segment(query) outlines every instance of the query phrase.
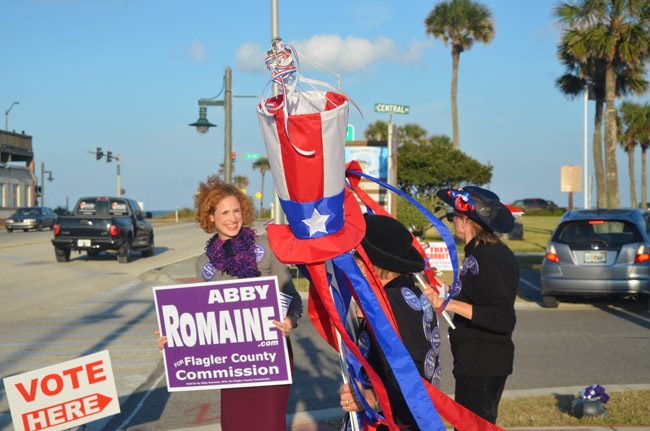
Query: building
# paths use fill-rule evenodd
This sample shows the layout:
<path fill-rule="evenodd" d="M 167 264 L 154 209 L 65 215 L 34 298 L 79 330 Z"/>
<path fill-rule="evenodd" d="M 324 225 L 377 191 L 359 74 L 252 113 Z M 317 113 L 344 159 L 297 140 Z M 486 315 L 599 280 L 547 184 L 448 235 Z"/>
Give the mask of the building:
<path fill-rule="evenodd" d="M 352 160 L 356 160 L 360 165 L 364 173 L 388 183 L 388 149 L 386 141 L 366 140 L 351 140 L 346 142 L 345 151 L 345 159 L 346 163 Z M 388 211 L 391 212 L 388 208 L 388 190 L 378 184 L 364 178 L 362 178 L 359 183 L 360 188 L 364 191 L 381 206 Z"/>
<path fill-rule="evenodd" d="M 32 147 L 32 137 L 23 133 L 18 133 L 0 130 L 0 219 L 8 218 L 18 207 L 36 206 L 36 187 L 37 183 L 35 175 L 34 155 Z"/>

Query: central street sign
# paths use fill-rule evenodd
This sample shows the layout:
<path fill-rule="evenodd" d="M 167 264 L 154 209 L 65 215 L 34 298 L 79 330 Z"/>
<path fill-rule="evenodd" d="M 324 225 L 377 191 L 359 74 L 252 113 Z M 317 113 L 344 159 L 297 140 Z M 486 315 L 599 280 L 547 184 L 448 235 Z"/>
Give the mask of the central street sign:
<path fill-rule="evenodd" d="M 410 110 L 410 107 L 406 105 L 389 104 L 379 103 L 375 103 L 374 107 L 374 111 L 380 113 L 387 113 L 404 114 L 409 114 Z"/>
<path fill-rule="evenodd" d="M 243 156 L 247 159 L 258 159 L 262 156 L 258 153 L 248 153 Z"/>

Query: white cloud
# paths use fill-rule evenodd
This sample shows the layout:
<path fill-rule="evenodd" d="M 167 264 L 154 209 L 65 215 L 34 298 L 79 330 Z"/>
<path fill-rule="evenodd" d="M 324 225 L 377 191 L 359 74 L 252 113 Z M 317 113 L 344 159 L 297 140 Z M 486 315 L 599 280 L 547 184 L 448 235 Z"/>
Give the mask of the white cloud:
<path fill-rule="evenodd" d="M 266 70 L 266 67 L 264 61 L 266 54 L 259 43 L 247 42 L 240 46 L 236 51 L 236 55 L 235 66 L 238 71 L 249 72 L 262 72 Z"/>
<path fill-rule="evenodd" d="M 413 39 L 407 48 L 400 48 L 392 39 L 385 37 L 379 37 L 373 40 L 350 36 L 344 38 L 335 34 L 317 35 L 305 40 L 289 41 L 288 44 L 296 48 L 301 68 L 306 69 L 322 68 L 339 73 L 352 73 L 359 72 L 381 62 L 387 62 L 411 64 L 419 61 L 422 57 L 422 52 L 434 45 L 431 40 L 418 41 Z M 255 73 L 266 71 L 264 60 L 266 53 L 259 43 L 248 42 L 240 46 L 236 52 L 236 70 Z"/>
<path fill-rule="evenodd" d="M 202 42 L 194 41 L 190 47 L 188 53 L 189 57 L 195 61 L 199 62 L 199 63 L 203 64 L 207 62 L 207 51 L 205 46 Z"/>
<path fill-rule="evenodd" d="M 431 48 L 433 45 L 433 41 L 428 39 L 423 41 L 412 40 L 409 46 L 405 51 L 400 54 L 400 61 L 409 64 L 418 62 L 421 60 L 424 50 Z"/>
<path fill-rule="evenodd" d="M 344 39 L 337 35 L 316 35 L 309 39 L 301 41 L 290 42 L 298 50 L 299 56 L 304 56 L 307 61 L 312 60 L 317 66 L 321 65 L 340 73 L 358 72 L 377 62 L 395 59 L 397 47 L 394 41 L 385 37 L 380 37 L 372 41 L 365 39 L 349 36 Z"/>

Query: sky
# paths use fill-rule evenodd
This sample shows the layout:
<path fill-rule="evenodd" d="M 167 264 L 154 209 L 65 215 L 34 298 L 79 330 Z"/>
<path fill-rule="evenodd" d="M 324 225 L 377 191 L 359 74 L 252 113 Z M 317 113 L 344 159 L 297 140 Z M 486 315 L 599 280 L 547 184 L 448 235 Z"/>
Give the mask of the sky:
<path fill-rule="evenodd" d="M 233 174 L 250 178 L 249 195 L 260 191 L 261 177 L 244 154 L 265 152 L 255 107 L 263 95 L 270 96 L 263 56 L 271 41 L 271 1 L 125 0 L 0 0 L 2 19 L 0 27 L 0 107 L 3 112 L 16 100 L 8 117 L 9 129 L 32 136 L 38 179 L 43 161 L 47 171 L 52 171 L 53 182 L 46 182 L 46 206 L 72 206 L 80 196 L 116 194 L 116 165 L 93 157 L 96 146 L 120 155 L 122 187 L 128 196 L 143 203 L 147 211 L 190 207 L 198 183 L 216 172 L 224 157 L 224 112 L 222 107 L 208 107 L 208 120 L 218 125 L 203 135 L 187 125 L 198 119 L 198 99 L 218 96 L 226 67 L 231 66 L 233 79 L 232 142 L 237 155 Z M 562 206 L 568 205 L 568 194 L 560 191 L 560 166 L 583 164 L 583 98 L 569 100 L 555 88 L 555 79 L 564 72 L 555 55 L 560 32 L 552 13 L 556 0 L 485 0 L 495 19 L 495 37 L 489 45 L 477 44 L 460 56 L 458 99 L 461 149 L 476 160 L 494 166 L 490 188 L 506 202 L 529 197 L 549 198 Z M 368 123 L 389 118 L 373 111 L 375 102 L 409 105 L 410 114 L 393 116 L 396 124 L 417 123 L 430 133 L 451 135 L 450 93 L 451 55 L 443 43 L 425 34 L 424 20 L 437 1 L 389 0 L 331 0 L 327 2 L 279 0 L 279 35 L 321 69 L 316 70 L 303 59 L 300 74 L 337 85 L 339 76 L 343 92 L 359 106 L 363 115 L 351 108 L 349 121 L 360 140 Z M 626 152 L 618 151 L 621 204 L 630 205 Z M 264 206 L 271 201 L 272 183 L 270 172 L 265 177 Z M 590 145 L 594 110 L 592 101 L 588 108 Z M 584 194 L 575 193 L 573 202 L 581 207 Z M 589 173 L 594 171 L 589 153 Z"/>

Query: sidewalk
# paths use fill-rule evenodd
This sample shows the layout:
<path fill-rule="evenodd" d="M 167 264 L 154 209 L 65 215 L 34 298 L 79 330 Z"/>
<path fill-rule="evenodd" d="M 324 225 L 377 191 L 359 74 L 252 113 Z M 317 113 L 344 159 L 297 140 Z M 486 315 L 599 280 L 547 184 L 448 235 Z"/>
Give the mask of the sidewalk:
<path fill-rule="evenodd" d="M 338 431 L 340 427 L 338 419 L 342 418 L 342 412 L 340 408 L 327 408 L 329 409 L 313 410 L 287 415 L 287 422 L 290 426 L 290 431 Z M 157 268 L 142 275 L 141 278 L 155 283 L 159 285 L 197 282 L 194 269 L 195 258 L 189 258 L 163 267 Z M 539 431 L 543 430 L 556 431 L 650 431 L 650 425 L 646 426 L 576 426 L 554 427 L 526 427 L 508 428 L 512 431 Z M 511 399 L 559 394 L 578 394 L 585 386 L 573 386 L 569 387 L 555 387 L 531 389 L 507 390 L 503 392 L 503 399 Z M 609 393 L 637 390 L 650 390 L 650 384 L 620 385 L 605 385 Z M 218 423 L 209 425 L 189 428 L 181 428 L 174 431 L 216 431 L 222 429 Z M 542 308 L 540 304 L 532 301 L 518 300 L 515 304 L 516 309 Z M 308 297 L 306 291 L 301 293 L 306 304 Z"/>

